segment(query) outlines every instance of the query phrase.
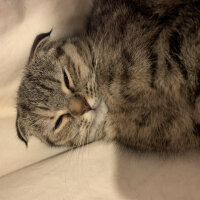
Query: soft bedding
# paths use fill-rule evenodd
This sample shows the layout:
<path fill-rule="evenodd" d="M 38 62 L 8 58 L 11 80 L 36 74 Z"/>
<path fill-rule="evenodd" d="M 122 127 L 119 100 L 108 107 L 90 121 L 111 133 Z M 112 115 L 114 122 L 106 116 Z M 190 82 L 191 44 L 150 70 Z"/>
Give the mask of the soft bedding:
<path fill-rule="evenodd" d="M 115 145 L 101 142 L 97 142 L 79 149 L 61 154 L 25 168 L 13 173 L 0 178 L 0 199 L 5 200 L 28 200 L 26 199 L 49 200 L 53 199 L 72 200 L 125 200 L 199 200 L 200 193 L 199 189 L 200 177 L 199 169 L 200 161 L 200 155 L 190 154 L 180 157 L 172 158 L 164 160 L 154 155 L 140 155 L 132 153 L 121 152 Z"/>

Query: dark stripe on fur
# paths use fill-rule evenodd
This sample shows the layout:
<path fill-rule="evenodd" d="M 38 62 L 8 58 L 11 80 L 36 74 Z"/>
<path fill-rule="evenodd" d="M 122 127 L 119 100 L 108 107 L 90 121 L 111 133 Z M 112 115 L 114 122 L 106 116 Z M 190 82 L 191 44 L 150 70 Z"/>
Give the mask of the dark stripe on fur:
<path fill-rule="evenodd" d="M 174 21 L 179 15 L 179 10 L 185 6 L 184 4 L 179 4 L 181 5 L 178 5 L 170 9 L 166 9 L 168 10 L 159 18 L 159 24 L 166 25 L 168 26 L 172 24 Z"/>
<path fill-rule="evenodd" d="M 182 62 L 181 58 L 180 60 L 181 46 L 182 42 L 182 38 L 178 32 L 174 31 L 169 39 L 169 48 L 170 52 L 169 52 L 174 61 L 177 63 L 181 73 L 182 74 L 184 79 L 187 80 L 188 78 L 188 73 L 186 69 L 186 68 Z"/>
<path fill-rule="evenodd" d="M 110 85 L 112 83 L 114 78 L 114 74 L 112 70 L 110 69 L 112 68 L 109 68 L 108 81 Z"/>
<path fill-rule="evenodd" d="M 37 83 L 37 87 L 38 86 L 41 88 L 50 92 L 54 91 L 53 90 L 52 88 L 48 87 L 41 83 Z"/>
<path fill-rule="evenodd" d="M 77 52 L 87 66 L 89 64 L 88 61 L 90 62 L 90 55 L 88 55 L 87 51 L 84 45 L 83 43 L 82 45 L 82 42 L 78 40 L 74 40 L 76 41 L 71 42 L 74 46 L 76 48 Z M 89 46 L 88 47 L 89 49 Z"/>
<path fill-rule="evenodd" d="M 200 70 L 197 74 L 197 87 L 195 93 L 195 97 L 198 97 L 200 94 Z"/>
<path fill-rule="evenodd" d="M 158 65 L 157 67 L 157 63 L 158 57 L 157 53 L 151 51 L 150 58 L 149 57 L 151 64 L 150 68 L 151 76 L 151 81 L 150 85 L 153 89 L 155 87 L 154 83 L 155 79 L 155 77 Z"/>
<path fill-rule="evenodd" d="M 53 77 L 43 76 L 42 78 L 47 81 L 57 83 L 61 83 L 61 81 L 54 78 Z"/>
<path fill-rule="evenodd" d="M 131 102 L 137 102 L 141 97 L 141 96 L 137 94 L 138 95 L 134 95 L 129 92 L 128 89 L 124 88 L 126 89 L 122 88 L 121 88 L 120 92 L 123 98 L 130 103 Z"/>
<path fill-rule="evenodd" d="M 200 136 L 200 124 L 198 123 L 194 125 L 194 134 L 198 136 Z"/>
<path fill-rule="evenodd" d="M 127 8 L 131 8 L 131 11 L 132 9 L 134 15 L 137 13 L 139 13 L 143 16 L 147 18 L 149 18 L 153 16 L 153 9 L 147 6 L 142 4 L 142 0 L 139 4 L 137 4 L 133 1 L 132 0 L 130 1 L 125 1 L 125 6 L 126 4 Z"/>
<path fill-rule="evenodd" d="M 88 49 L 89 47 L 90 54 L 92 58 L 92 67 L 95 68 L 96 67 L 96 63 L 94 55 L 93 49 L 90 43 L 88 41 L 87 45 L 88 43 Z"/>
<path fill-rule="evenodd" d="M 172 68 L 172 66 L 168 59 L 166 57 L 165 61 L 167 66 L 168 71 L 170 71 Z"/>
<path fill-rule="evenodd" d="M 31 110 L 26 104 L 20 103 L 18 106 L 25 112 L 30 112 Z"/>
<path fill-rule="evenodd" d="M 130 52 L 129 53 L 127 49 L 124 49 L 122 52 L 122 60 L 123 64 L 129 63 L 130 65 L 133 64 L 132 56 Z"/>
<path fill-rule="evenodd" d="M 144 115 L 144 113 L 139 116 L 135 119 L 135 122 L 136 126 L 141 127 L 145 127 L 150 125 L 150 111 L 149 113 L 145 113 Z"/>
<path fill-rule="evenodd" d="M 122 62 L 122 66 L 123 64 L 122 69 L 121 77 L 122 85 L 124 82 L 127 86 L 128 85 L 131 79 L 131 75 L 129 71 L 129 68 L 133 66 L 131 65 L 134 65 L 134 62 L 132 58 L 132 54 L 127 50 L 125 48 L 122 52 L 121 58 Z"/>
<path fill-rule="evenodd" d="M 33 75 L 29 72 L 27 72 L 25 76 L 28 80 L 34 80 Z"/>
<path fill-rule="evenodd" d="M 56 54 L 57 58 L 58 58 L 66 53 L 64 51 L 61 47 L 57 47 L 56 50 L 57 56 Z"/>
<path fill-rule="evenodd" d="M 83 46 L 80 41 L 76 40 L 70 42 L 74 45 L 75 49 L 76 47 L 77 53 L 78 53 L 80 57 L 84 57 L 83 56 L 85 53 L 85 48 L 84 50 Z"/>

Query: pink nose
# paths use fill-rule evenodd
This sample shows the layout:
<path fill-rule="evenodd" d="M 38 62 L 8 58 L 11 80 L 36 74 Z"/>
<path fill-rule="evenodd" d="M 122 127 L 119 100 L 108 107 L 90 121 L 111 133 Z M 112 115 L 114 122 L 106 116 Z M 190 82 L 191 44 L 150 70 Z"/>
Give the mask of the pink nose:
<path fill-rule="evenodd" d="M 84 104 L 82 109 L 83 113 L 87 112 L 91 110 L 91 108 L 88 104 Z"/>

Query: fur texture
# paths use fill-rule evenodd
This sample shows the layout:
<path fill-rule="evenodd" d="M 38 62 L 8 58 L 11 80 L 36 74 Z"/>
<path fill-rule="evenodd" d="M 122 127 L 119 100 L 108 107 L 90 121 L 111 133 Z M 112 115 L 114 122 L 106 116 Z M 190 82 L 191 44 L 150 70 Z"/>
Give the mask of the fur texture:
<path fill-rule="evenodd" d="M 51 41 L 48 35 L 42 35 L 35 40 L 18 93 L 17 109 L 18 113 L 16 123 L 19 136 L 26 142 L 31 135 L 38 137 L 47 144 L 58 146 L 79 146 L 103 138 L 115 140 L 128 147 L 143 151 L 156 151 L 161 152 L 184 151 L 188 149 L 197 149 L 200 145 L 200 34 L 200 1 L 194 1 L 173 1 L 107 0 L 95 1 L 95 2 L 84 33 L 56 41 Z"/>

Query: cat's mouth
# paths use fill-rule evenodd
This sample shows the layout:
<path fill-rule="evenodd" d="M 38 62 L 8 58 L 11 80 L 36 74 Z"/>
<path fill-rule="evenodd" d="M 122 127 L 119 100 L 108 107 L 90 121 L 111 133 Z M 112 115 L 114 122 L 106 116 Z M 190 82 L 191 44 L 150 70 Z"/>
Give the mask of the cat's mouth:
<path fill-rule="evenodd" d="M 88 111 L 83 114 L 84 118 L 87 118 L 88 120 L 92 120 L 95 125 L 95 121 L 99 120 L 97 118 L 100 116 L 105 115 L 103 114 L 107 113 L 107 108 L 103 100 L 101 99 L 97 101 L 91 100 L 89 99 L 87 102 L 90 108 L 91 109 L 86 110 Z"/>
<path fill-rule="evenodd" d="M 85 113 L 88 117 L 92 117 L 89 119 L 92 121 L 92 125 L 90 130 L 90 134 L 89 141 L 93 141 L 102 138 L 102 134 L 101 134 L 105 120 L 107 112 L 107 107 L 103 100 L 101 100 L 97 105 L 96 107 L 89 111 L 90 112 Z"/>
<path fill-rule="evenodd" d="M 90 98 L 87 102 L 90 108 L 91 109 L 88 109 L 86 113 L 94 113 L 96 117 L 100 114 L 98 113 L 101 112 L 101 108 L 103 104 L 103 100 L 99 99 L 101 100 L 96 101 L 91 99 L 90 101 Z"/>
<path fill-rule="evenodd" d="M 94 122 L 98 116 L 101 108 L 102 100 L 97 101 L 99 102 L 92 100 L 89 99 L 87 102 L 89 107 L 89 109 L 87 108 L 86 107 L 87 111 L 83 113 L 83 117 L 90 121 L 93 121 L 94 124 Z"/>
<path fill-rule="evenodd" d="M 97 125 L 102 121 L 104 121 L 105 116 L 107 112 L 107 107 L 103 100 L 101 100 L 96 107 L 89 111 L 89 113 L 92 112 L 90 113 L 94 113 L 95 117 L 94 122 L 95 125 Z"/>

